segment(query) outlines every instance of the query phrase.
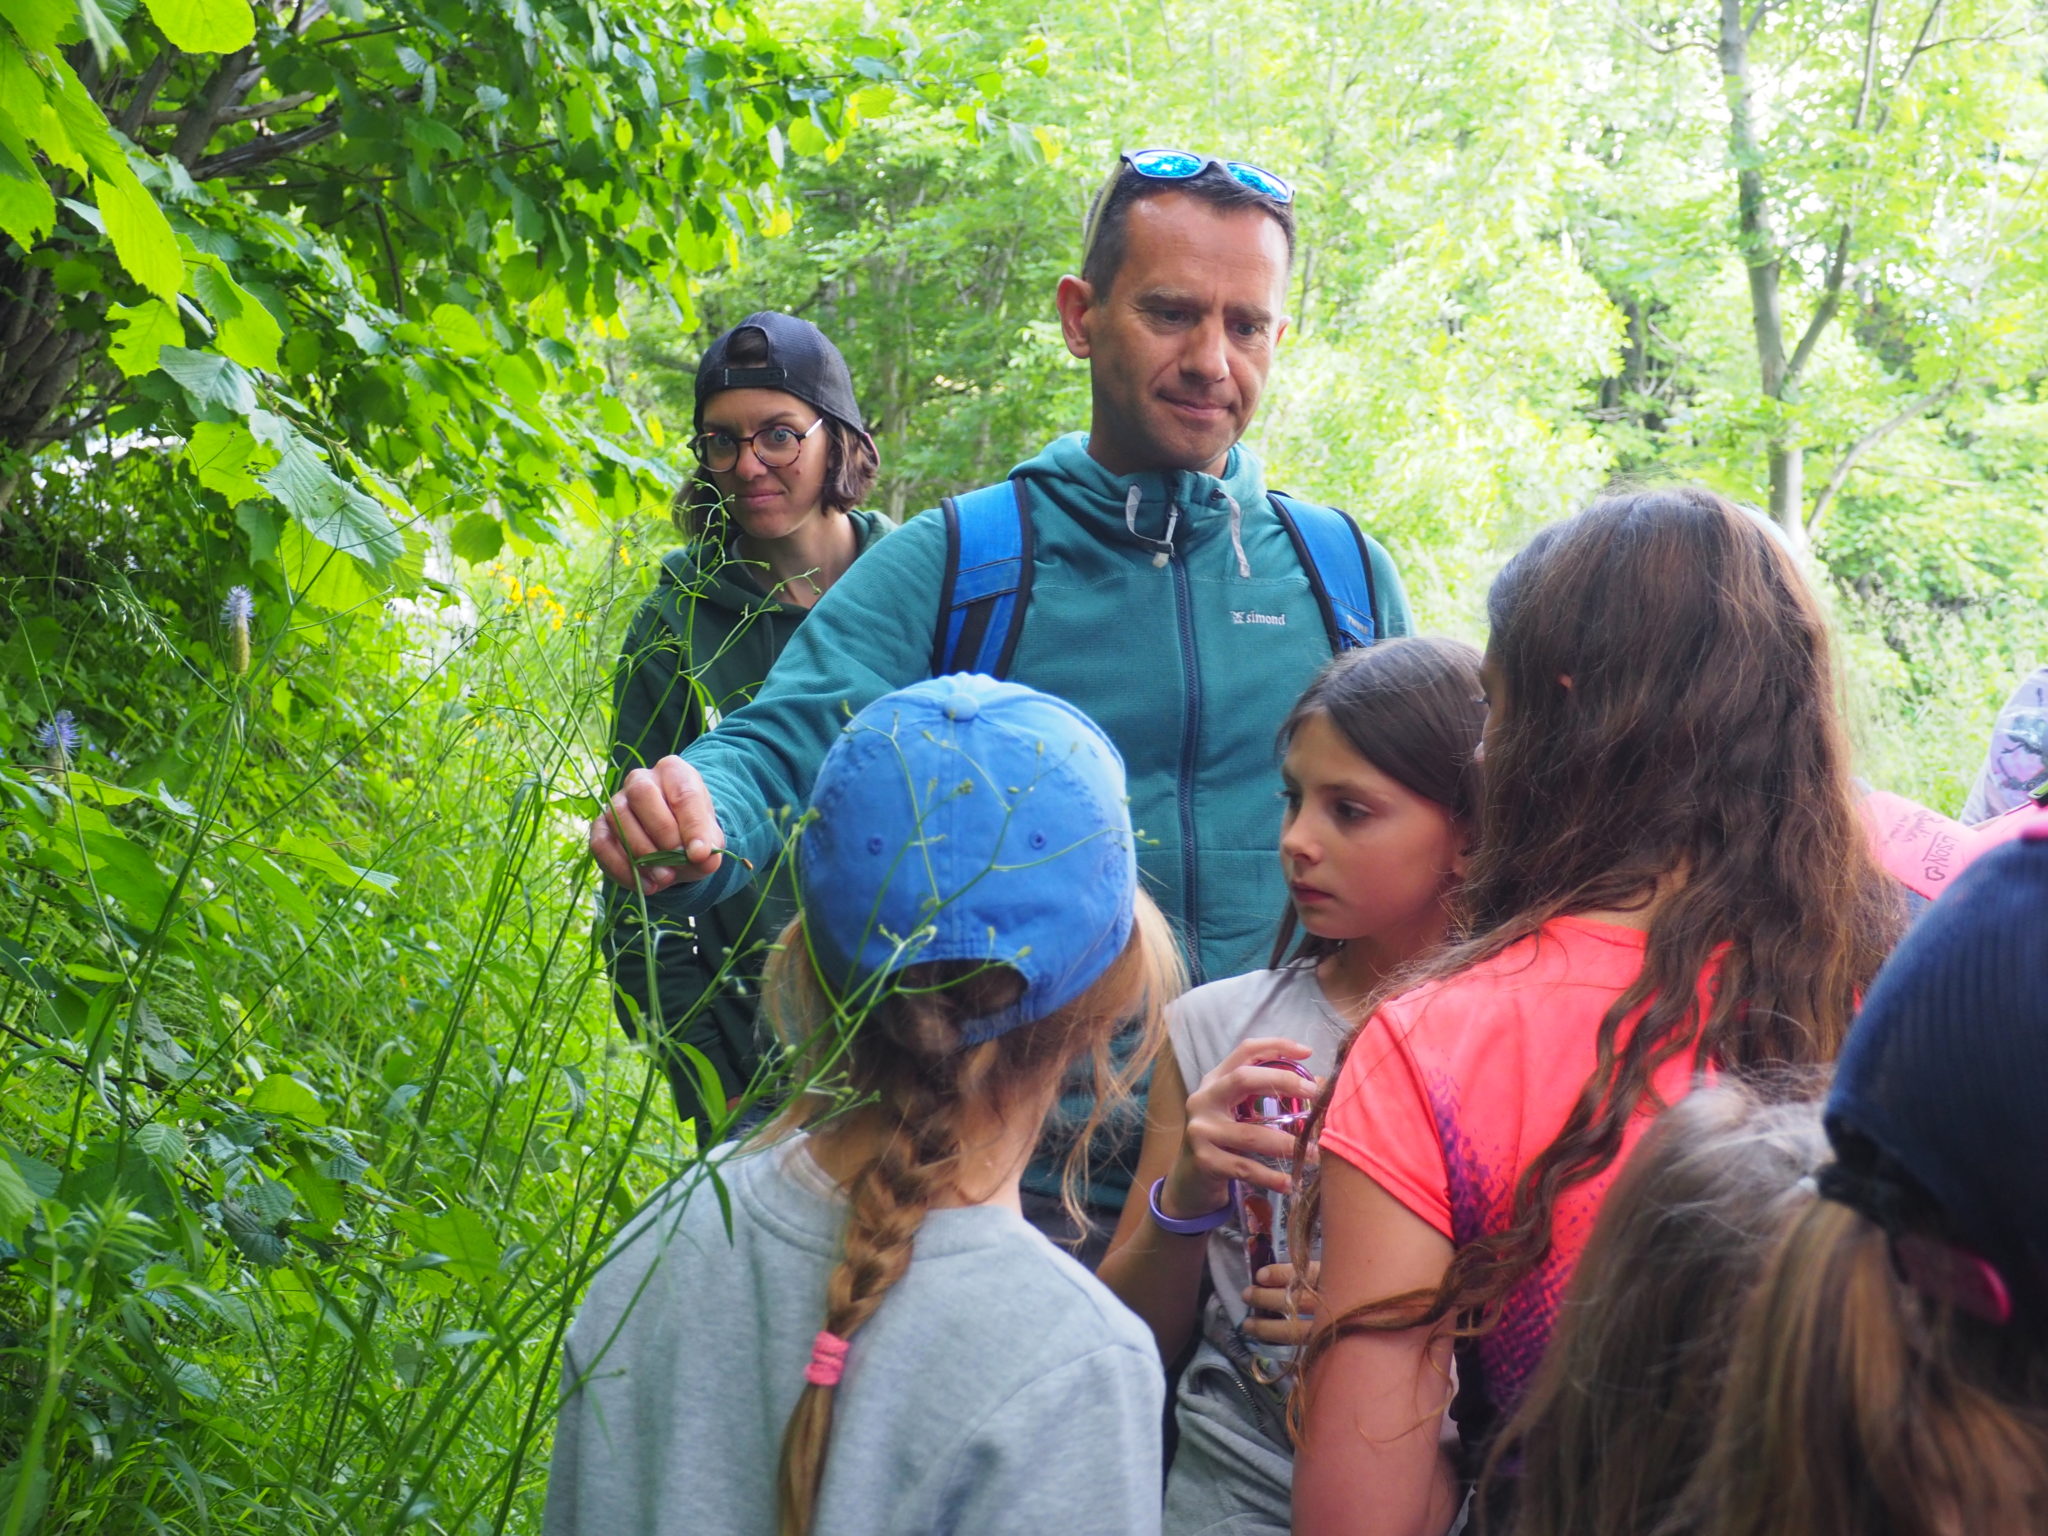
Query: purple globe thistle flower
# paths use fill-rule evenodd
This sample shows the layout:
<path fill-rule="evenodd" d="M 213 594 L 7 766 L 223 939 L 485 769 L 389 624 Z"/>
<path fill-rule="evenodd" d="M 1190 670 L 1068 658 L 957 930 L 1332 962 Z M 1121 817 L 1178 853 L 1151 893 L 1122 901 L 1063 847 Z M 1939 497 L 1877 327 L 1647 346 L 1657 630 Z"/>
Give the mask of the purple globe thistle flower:
<path fill-rule="evenodd" d="M 253 615 L 253 597 L 250 588 L 240 584 L 229 587 L 221 612 L 222 621 L 230 629 L 230 667 L 236 675 L 246 674 L 250 664 L 250 622 Z"/>
<path fill-rule="evenodd" d="M 67 709 L 59 709 L 37 729 L 35 736 L 36 744 L 46 752 L 50 769 L 61 772 L 68 769 L 79 742 L 79 733 L 73 712 Z"/>

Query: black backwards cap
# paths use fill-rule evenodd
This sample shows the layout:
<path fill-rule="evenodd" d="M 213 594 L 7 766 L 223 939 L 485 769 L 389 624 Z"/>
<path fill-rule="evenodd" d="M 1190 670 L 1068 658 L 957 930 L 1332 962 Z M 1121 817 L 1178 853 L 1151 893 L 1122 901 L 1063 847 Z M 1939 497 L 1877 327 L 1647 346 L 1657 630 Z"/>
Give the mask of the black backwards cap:
<path fill-rule="evenodd" d="M 1845 1043 L 1826 1106 L 1825 1126 L 1840 1162 L 1821 1173 L 1821 1193 L 1855 1207 L 1887 1228 L 1904 1279 L 1977 1315 L 2003 1323 L 2018 1305 L 2043 1327 L 2042 1300 L 2048 1293 L 2048 835 L 2032 832 L 1979 858 L 1912 928 L 1875 979 Z"/>
<path fill-rule="evenodd" d="M 858 432 L 866 431 L 855 397 L 850 372 L 841 353 L 816 325 L 798 317 L 773 310 L 753 313 L 717 338 L 701 359 L 695 381 L 695 427 L 701 430 L 704 405 L 711 396 L 727 389 L 758 388 L 778 390 L 794 396 Z M 727 362 L 735 338 L 753 330 L 765 339 L 767 359 L 764 363 L 733 367 Z"/>

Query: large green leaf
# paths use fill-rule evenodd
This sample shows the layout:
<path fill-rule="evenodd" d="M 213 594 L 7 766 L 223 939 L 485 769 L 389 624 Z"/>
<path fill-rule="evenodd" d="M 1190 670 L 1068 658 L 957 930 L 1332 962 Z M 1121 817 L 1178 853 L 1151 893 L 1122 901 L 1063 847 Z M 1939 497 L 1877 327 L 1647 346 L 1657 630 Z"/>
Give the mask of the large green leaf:
<path fill-rule="evenodd" d="M 347 612 L 377 602 L 387 585 L 374 579 L 368 567 L 308 534 L 300 523 L 287 520 L 276 531 L 275 556 L 292 591 L 318 607 L 334 612 Z"/>
<path fill-rule="evenodd" d="M 283 339 L 282 329 L 270 311 L 232 278 L 218 258 L 211 258 L 196 268 L 193 291 L 217 324 L 215 344 L 223 354 L 245 367 L 271 372 L 279 370 L 278 351 Z"/>
<path fill-rule="evenodd" d="M 221 493 L 232 504 L 263 497 L 266 489 L 247 469 L 259 447 L 246 425 L 240 421 L 228 423 L 200 422 L 195 426 L 183 455 L 204 487 Z"/>
<path fill-rule="evenodd" d="M 487 1223 L 469 1207 L 457 1206 L 428 1216 L 415 1213 L 394 1214 L 394 1222 L 423 1250 L 438 1257 L 448 1272 L 470 1284 L 481 1284 L 497 1277 L 500 1252 Z"/>
<path fill-rule="evenodd" d="M 188 53 L 229 53 L 247 46 L 255 37 L 254 16 L 247 0 L 147 0 L 149 13 L 168 41 L 174 46 Z"/>
<path fill-rule="evenodd" d="M 238 414 L 247 414 L 256 408 L 256 397 L 249 375 L 235 362 L 215 352 L 167 346 L 160 350 L 160 367 L 183 387 L 199 410 L 217 403 Z"/>
<path fill-rule="evenodd" d="M 306 439 L 287 428 L 278 443 L 279 462 L 256 477 L 281 501 L 310 536 L 337 551 L 376 566 L 386 565 L 404 555 L 404 538 L 377 500 L 339 478 Z"/>
<path fill-rule="evenodd" d="M 174 306 L 152 297 L 137 306 L 113 305 L 108 310 L 109 319 L 116 328 L 115 338 L 108 355 L 125 376 L 132 378 L 155 371 L 161 364 L 160 353 L 163 346 L 180 347 L 184 340 L 183 325 Z"/>
<path fill-rule="evenodd" d="M 289 1074 L 273 1073 L 262 1080 L 249 1094 L 246 1100 L 247 1107 L 256 1112 L 292 1118 L 309 1124 L 324 1125 L 328 1119 L 328 1112 L 314 1091 Z"/>
<path fill-rule="evenodd" d="M 115 174 L 94 177 L 94 190 L 107 232 L 122 265 L 139 284 L 162 299 L 174 300 L 183 284 L 183 265 L 177 241 L 158 203 L 129 168 L 123 164 Z"/>
<path fill-rule="evenodd" d="M 24 247 L 31 246 L 54 227 L 56 204 L 55 199 L 43 177 L 0 136 L 0 231 Z"/>
<path fill-rule="evenodd" d="M 34 51 L 48 52 L 54 49 L 58 37 L 73 17 L 72 7 L 57 0 L 0 0 L 0 17 L 7 21 L 25 46 Z"/>
<path fill-rule="evenodd" d="M 36 1200 L 18 1170 L 4 1157 L 0 1157 L 0 1240 L 12 1244 L 19 1244 L 28 1220 L 35 1212 Z"/>

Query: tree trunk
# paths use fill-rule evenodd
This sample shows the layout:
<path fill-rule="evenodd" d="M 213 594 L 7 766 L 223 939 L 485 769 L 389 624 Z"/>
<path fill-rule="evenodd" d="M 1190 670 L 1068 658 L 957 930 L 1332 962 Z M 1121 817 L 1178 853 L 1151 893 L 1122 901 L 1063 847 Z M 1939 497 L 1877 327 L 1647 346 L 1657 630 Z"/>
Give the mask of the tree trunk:
<path fill-rule="evenodd" d="M 1770 511 L 1773 518 L 1787 534 L 1795 549 L 1804 549 L 1806 542 L 1806 526 L 1803 501 L 1803 446 L 1795 441 L 1782 441 L 1771 444 L 1769 456 L 1770 490 Z"/>
<path fill-rule="evenodd" d="M 59 296 L 41 270 L 15 256 L 0 258 L 0 456 L 31 453 L 48 439 L 48 428 L 76 384 L 82 363 L 98 340 L 91 331 L 59 327 Z"/>

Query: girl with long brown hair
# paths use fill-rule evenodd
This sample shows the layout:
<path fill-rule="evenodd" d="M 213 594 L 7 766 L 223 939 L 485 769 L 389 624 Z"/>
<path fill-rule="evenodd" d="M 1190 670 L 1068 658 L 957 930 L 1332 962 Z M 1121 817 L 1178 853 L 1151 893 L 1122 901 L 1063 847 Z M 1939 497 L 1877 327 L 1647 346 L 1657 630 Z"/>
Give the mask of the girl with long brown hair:
<path fill-rule="evenodd" d="M 1711 1444 L 1683 1512 L 1656 1536 L 2035 1536 L 2048 1528 L 2048 1074 L 2048 830 L 1984 856 L 1916 924 L 1875 982 L 1846 1044 L 1824 1113 L 1834 1161 L 1818 1173 L 1819 1194 L 1778 1249 L 1743 1317 Z"/>
<path fill-rule="evenodd" d="M 1479 1503 L 1484 1518 L 1491 1482 L 1507 1478 L 1515 1490 L 1511 1518 L 1479 1520 L 1484 1536 L 1651 1536 L 1676 1507 L 1708 1446 L 1744 1303 L 1788 1227 L 1817 1199 L 1811 1174 L 1826 1160 L 1817 1074 L 1803 1074 L 1771 1086 L 1795 1095 L 1783 1100 L 1727 1079 L 1692 1094 L 1658 1118 L 1613 1184 L 1566 1292 L 1556 1333 L 1526 1398 L 1491 1449 Z"/>
<path fill-rule="evenodd" d="M 1280 857 L 1291 894 L 1270 968 L 1202 986 L 1176 1002 L 1148 1094 L 1147 1126 L 1133 1186 L 1151 1193 L 1128 1204 L 1099 1276 L 1150 1325 L 1168 1363 L 1196 1346 L 1180 1378 L 1175 1411 L 1179 1435 L 1166 1489 L 1165 1530 L 1175 1536 L 1224 1527 L 1235 1536 L 1286 1535 L 1292 1466 L 1284 1422 L 1286 1364 L 1306 1325 L 1283 1306 L 1292 1269 L 1269 1237 L 1283 1210 L 1292 1133 L 1237 1118 L 1253 1095 L 1301 1098 L 1309 1089 L 1299 1074 L 1326 1074 L 1359 1006 L 1386 976 L 1445 938 L 1477 800 L 1474 756 L 1481 718 L 1477 649 L 1456 640 L 1399 637 L 1344 653 L 1329 663 L 1298 699 L 1282 726 Z"/>
<path fill-rule="evenodd" d="M 1500 1414 L 1515 1409 L 1546 1347 L 1560 1295 L 1616 1167 L 1652 1117 L 1707 1072 L 1828 1062 L 1897 927 L 1897 904 L 1858 830 L 1823 618 L 1792 559 L 1761 523 L 1707 490 L 1678 487 L 1611 496 L 1535 537 L 1491 588 L 1480 824 L 1463 891 L 1467 937 L 1423 962 L 1352 1037 L 1303 1137 L 1320 1148 L 1320 1176 L 1299 1217 L 1321 1225 L 1318 1327 L 1304 1351 L 1293 1510 L 1296 1531 L 1439 1536 L 1456 1518 L 1472 1462 Z M 1456 1440 L 1441 1433 L 1457 1355 Z"/>
<path fill-rule="evenodd" d="M 824 759 L 796 851 L 801 911 L 770 966 L 771 1006 L 801 1039 L 811 1091 L 754 1141 L 709 1154 L 718 1192 L 686 1177 L 653 1203 L 621 1237 L 564 1343 L 564 1400 L 546 1507 L 550 1536 L 664 1533 L 727 1536 L 964 1531 L 1156 1532 L 1162 1380 L 1149 1334 L 1092 1276 L 1023 1221 L 1018 1183 L 1066 1070 L 1092 1063 L 1101 1113 L 1116 1108 L 1149 1062 L 1180 967 L 1166 923 L 1139 889 L 1122 762 L 1100 729 L 1062 700 L 980 676 L 923 681 L 863 708 Z M 1112 1066 L 1111 1038 L 1136 1019 L 1141 1049 L 1121 1072 Z"/>

